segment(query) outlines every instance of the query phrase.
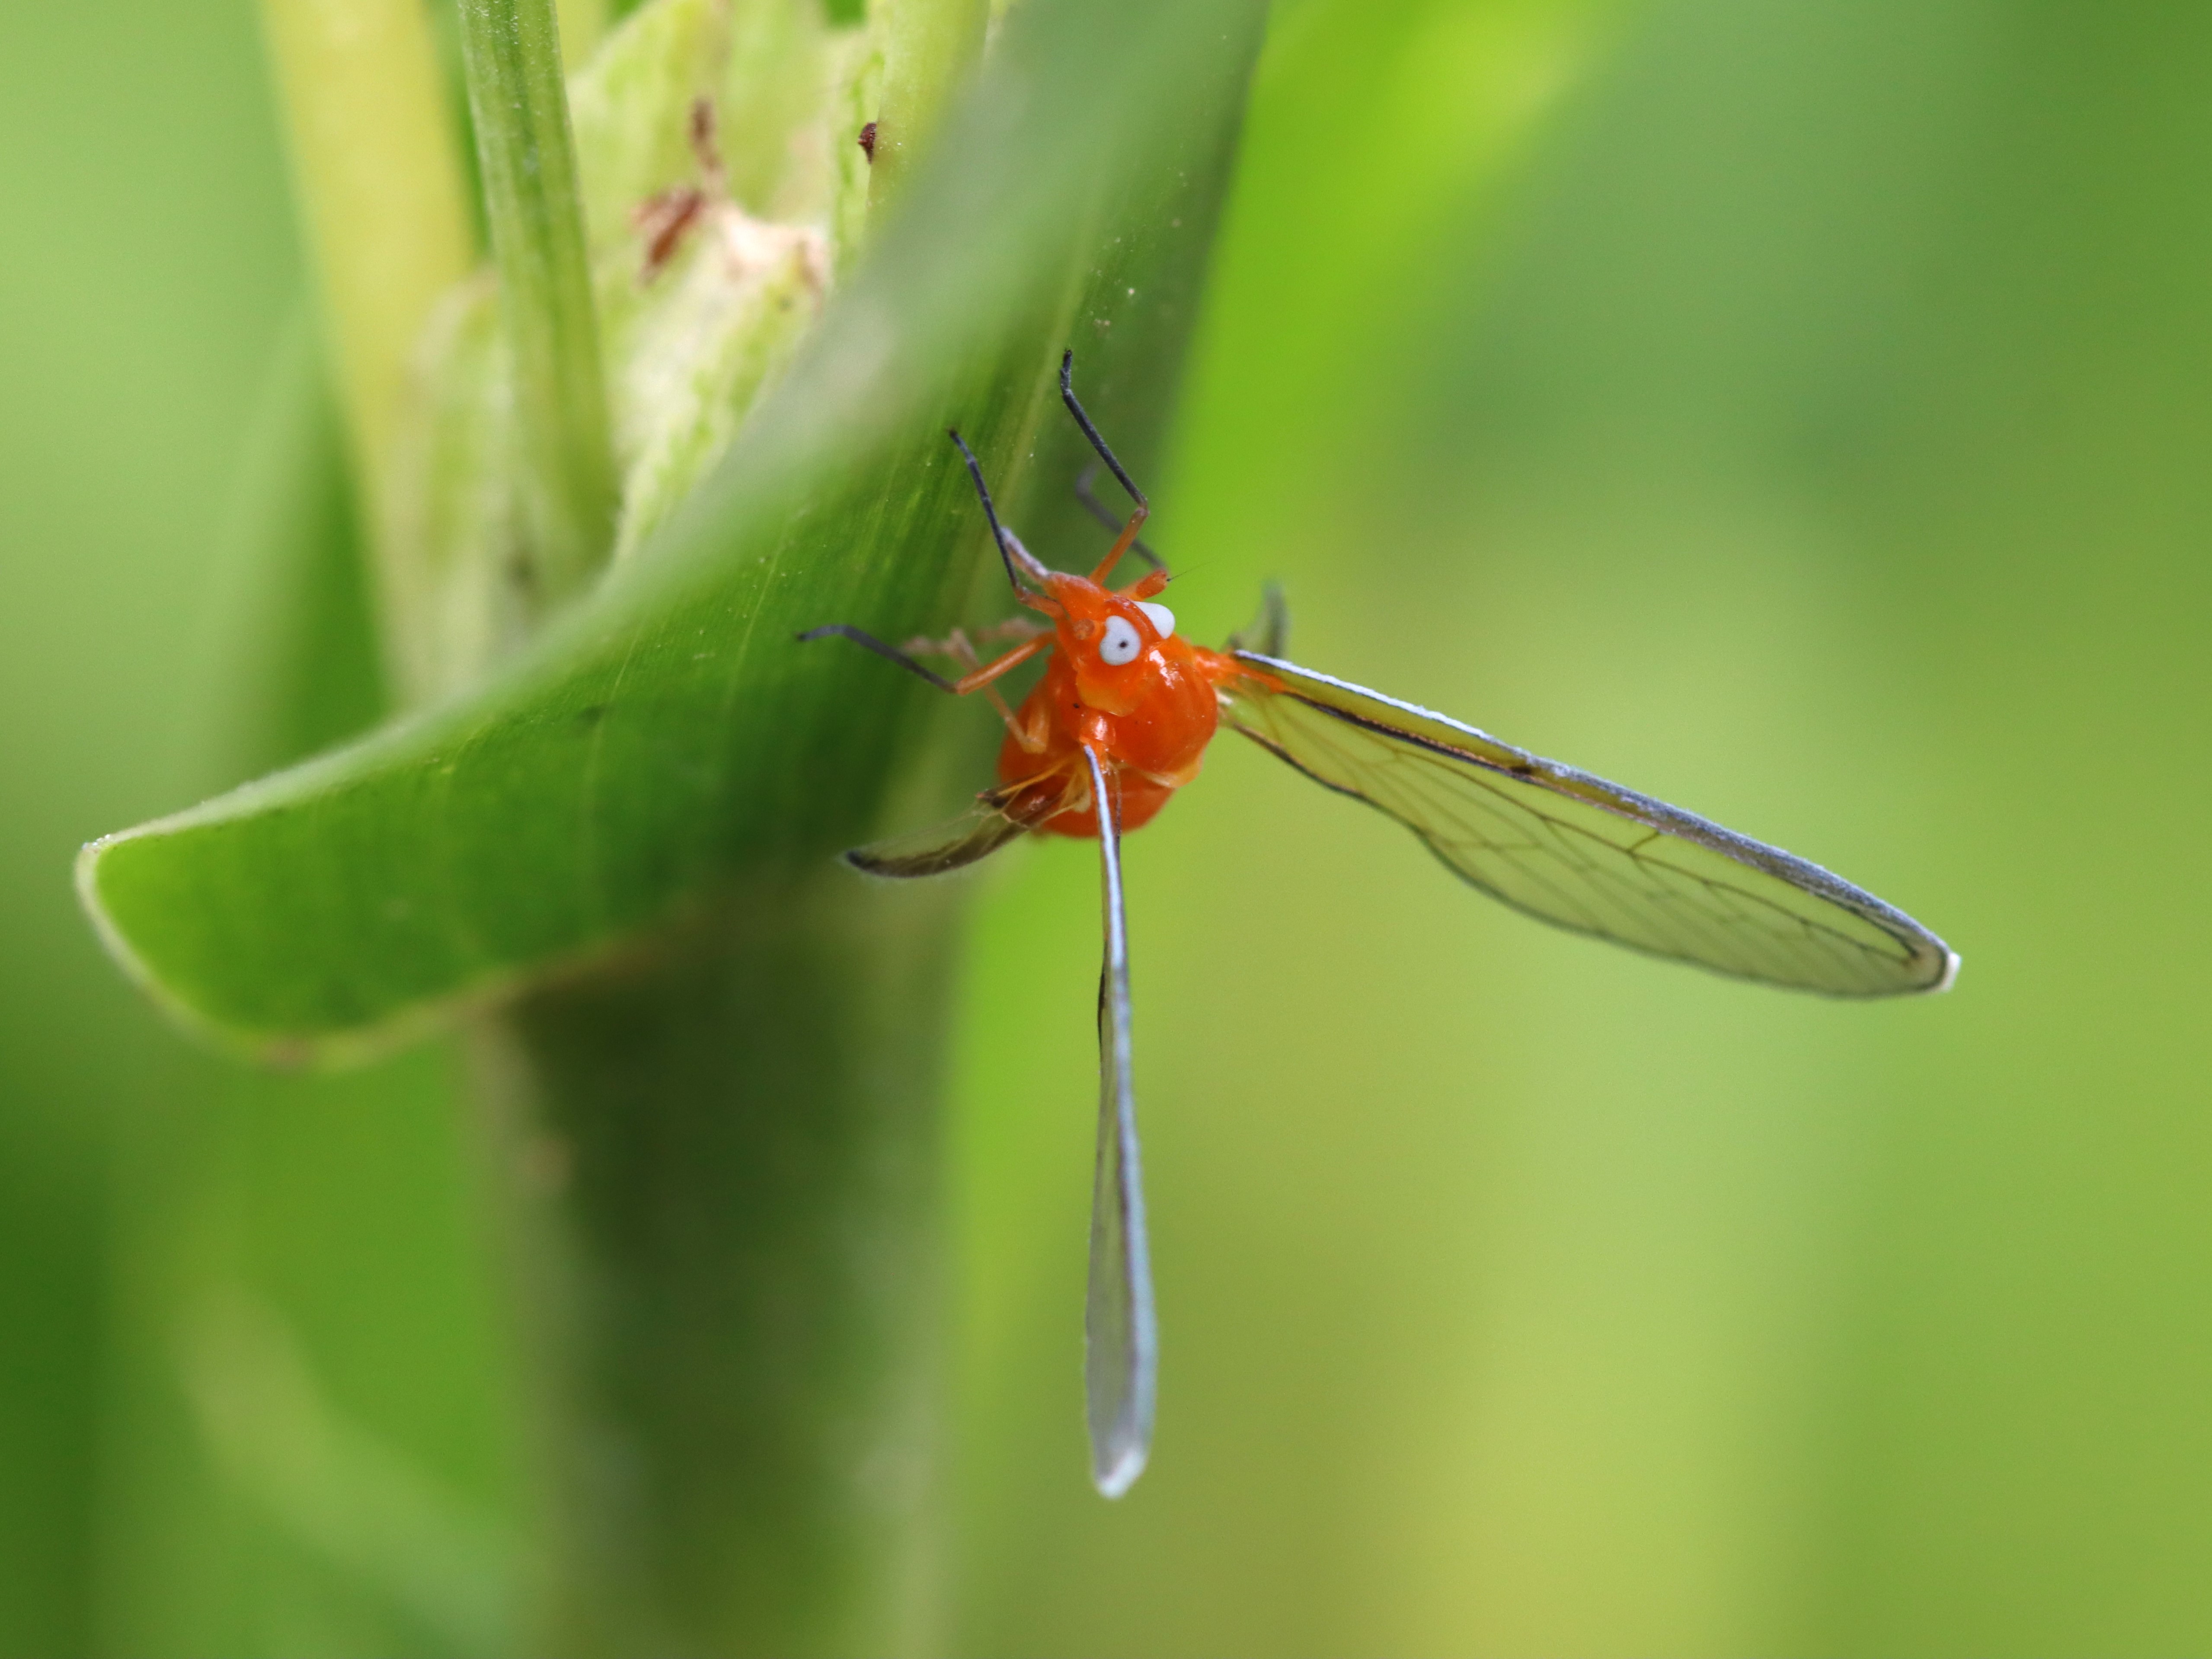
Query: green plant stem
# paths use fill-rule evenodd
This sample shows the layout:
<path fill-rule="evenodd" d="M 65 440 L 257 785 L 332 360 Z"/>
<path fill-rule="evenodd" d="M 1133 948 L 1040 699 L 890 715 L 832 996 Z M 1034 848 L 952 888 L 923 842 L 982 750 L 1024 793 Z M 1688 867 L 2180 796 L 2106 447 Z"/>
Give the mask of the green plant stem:
<path fill-rule="evenodd" d="M 649 955 L 535 994 L 486 1034 L 488 1091 L 507 1130 L 522 1270 L 533 1281 L 544 1442 L 553 1480 L 550 1597 L 538 1651 L 811 1654 L 912 1651 L 920 1632 L 939 1325 L 937 1101 L 956 894 L 939 887 L 886 895 L 838 867 L 751 884 L 730 908 L 660 941 Z"/>
<path fill-rule="evenodd" d="M 286 119 L 289 154 L 305 219 L 361 501 L 379 501 L 398 429 L 409 360 L 433 304 L 471 270 L 474 258 L 458 146 L 446 104 L 424 8 L 418 0 L 262 0 L 264 28 Z"/>
<path fill-rule="evenodd" d="M 552 0 L 462 0 L 459 9 L 465 66 L 501 300 L 502 328 L 513 365 L 516 479 L 529 555 L 530 599 L 542 612 L 579 593 L 605 563 L 612 547 L 618 491 L 567 100 L 559 24 Z"/>

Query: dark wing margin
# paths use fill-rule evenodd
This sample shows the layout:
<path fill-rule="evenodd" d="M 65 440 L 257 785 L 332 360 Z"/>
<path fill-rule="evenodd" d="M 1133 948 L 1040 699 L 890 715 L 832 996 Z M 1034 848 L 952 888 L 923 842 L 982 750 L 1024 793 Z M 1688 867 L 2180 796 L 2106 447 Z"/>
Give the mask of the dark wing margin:
<path fill-rule="evenodd" d="M 1155 1413 L 1158 1344 L 1133 1094 L 1128 959 L 1119 844 L 1118 805 L 1097 753 L 1084 748 L 1092 799 L 1097 803 L 1104 941 L 1099 995 L 1100 1097 L 1086 1311 L 1086 1398 L 1094 1484 L 1109 1498 L 1121 1497 L 1140 1474 L 1149 1455 Z"/>
<path fill-rule="evenodd" d="M 967 812 L 945 823 L 887 838 L 849 851 L 843 855 L 849 865 L 868 874 L 893 878 L 926 878 L 947 873 L 975 863 L 1074 803 L 1082 792 L 1082 780 L 1071 775 L 1058 792 L 1038 789 L 1042 778 L 1024 780 L 983 793 Z"/>
<path fill-rule="evenodd" d="M 1322 785 L 1364 801 L 1406 824 L 1463 880 L 1545 921 L 1727 975 L 1841 997 L 1875 997 L 1947 989 L 1956 975 L 1959 959 L 1939 938 L 1900 911 L 1819 866 L 1643 794 L 1521 750 L 1447 717 L 1255 652 L 1235 653 L 1250 672 L 1221 689 L 1225 721 Z"/>

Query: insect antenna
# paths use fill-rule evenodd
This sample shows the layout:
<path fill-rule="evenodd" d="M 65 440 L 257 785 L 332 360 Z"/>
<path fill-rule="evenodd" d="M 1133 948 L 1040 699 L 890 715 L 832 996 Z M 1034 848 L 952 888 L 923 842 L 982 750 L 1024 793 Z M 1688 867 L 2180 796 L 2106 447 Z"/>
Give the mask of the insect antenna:
<path fill-rule="evenodd" d="M 1073 348 L 1064 350 L 1060 373 L 1060 384 L 1064 403 L 1096 452 L 1144 514 L 1149 514 L 1149 500 L 1127 474 L 1085 412 L 1072 386 Z"/>

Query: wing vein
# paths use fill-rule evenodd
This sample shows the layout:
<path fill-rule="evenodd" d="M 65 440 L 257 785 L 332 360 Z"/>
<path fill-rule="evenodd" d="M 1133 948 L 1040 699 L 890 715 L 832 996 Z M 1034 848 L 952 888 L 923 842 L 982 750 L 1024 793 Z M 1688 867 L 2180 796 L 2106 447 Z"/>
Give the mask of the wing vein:
<path fill-rule="evenodd" d="M 1723 973 L 1840 996 L 1876 996 L 1942 988 L 1956 963 L 1941 939 L 1900 911 L 1813 864 L 1654 799 L 1504 744 L 1470 726 L 1273 658 L 1237 653 L 1249 672 L 1223 689 L 1224 720 L 1324 787 L 1361 800 L 1406 824 L 1462 879 L 1539 920 Z"/>

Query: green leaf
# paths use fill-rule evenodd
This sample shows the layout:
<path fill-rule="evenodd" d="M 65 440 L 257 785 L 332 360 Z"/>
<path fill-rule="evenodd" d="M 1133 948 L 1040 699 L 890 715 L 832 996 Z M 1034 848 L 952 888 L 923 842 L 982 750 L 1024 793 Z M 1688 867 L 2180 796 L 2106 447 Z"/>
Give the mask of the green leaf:
<path fill-rule="evenodd" d="M 617 509 L 617 487 L 599 338 L 567 101 L 559 23 L 551 0 L 462 0 L 459 9 L 467 86 L 499 285 L 501 330 L 514 386 L 514 434 L 532 598 L 537 606 L 557 604 L 585 587 L 608 556 Z"/>
<path fill-rule="evenodd" d="M 991 557 L 980 514 L 941 429 L 957 420 L 1017 509 L 1030 474 L 1055 495 L 1077 471 L 1076 442 L 1050 393 L 1053 361 L 1071 343 L 1094 411 L 1139 468 L 1155 453 L 1188 331 L 1261 13 L 1256 0 L 1037 0 L 1010 15 L 983 75 L 955 106 L 872 239 L 867 258 L 711 476 L 593 595 L 477 689 L 343 750 L 172 817 L 94 842 L 80 859 L 79 890 L 111 950 L 166 1007 L 219 1040 L 272 1057 L 342 1058 L 438 1020 L 459 1006 L 613 949 L 643 927 L 700 911 L 749 873 L 804 866 L 866 835 L 933 695 L 860 653 L 792 641 L 807 625 L 847 620 L 890 635 L 955 621 Z"/>

